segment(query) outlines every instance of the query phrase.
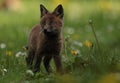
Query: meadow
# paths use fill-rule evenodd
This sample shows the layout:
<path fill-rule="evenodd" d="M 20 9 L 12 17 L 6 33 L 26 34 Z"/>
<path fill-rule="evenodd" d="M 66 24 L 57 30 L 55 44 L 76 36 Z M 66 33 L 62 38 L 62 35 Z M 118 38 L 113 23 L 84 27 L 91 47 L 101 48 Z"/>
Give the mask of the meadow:
<path fill-rule="evenodd" d="M 66 82 L 73 83 L 120 83 L 120 5 L 119 7 L 120 2 L 116 0 L 115 1 L 95 0 L 97 1 L 77 0 L 60 0 L 62 1 L 56 0 L 51 0 L 47 1 L 39 0 L 22 0 L 22 5 L 20 9 L 14 11 L 12 10 L 0 10 L 0 83 L 68 83 Z M 31 71 L 27 69 L 25 59 L 26 54 L 27 56 L 27 52 L 24 48 L 27 44 L 28 40 L 28 36 L 30 31 L 34 25 L 39 23 L 40 19 L 40 11 L 39 6 L 40 4 L 44 4 L 47 9 L 51 11 L 56 7 L 60 2 L 64 7 L 64 13 L 65 11 L 64 19 L 64 24 L 62 32 L 63 32 L 64 38 L 64 45 L 62 55 L 62 62 L 64 66 L 64 68 L 66 72 L 64 75 L 57 75 L 55 72 L 55 67 L 53 61 L 51 63 L 54 72 L 49 75 L 46 72 L 43 65 L 42 66 L 42 70 L 41 72 L 34 75 Z M 95 40 L 97 39 L 98 41 Z"/>

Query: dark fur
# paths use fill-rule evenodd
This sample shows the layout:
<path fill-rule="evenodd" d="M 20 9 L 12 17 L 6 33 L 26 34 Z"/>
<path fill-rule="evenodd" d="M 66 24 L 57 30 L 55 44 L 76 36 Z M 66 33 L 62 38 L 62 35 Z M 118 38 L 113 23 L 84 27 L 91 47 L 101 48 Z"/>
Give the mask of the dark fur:
<path fill-rule="evenodd" d="M 57 72 L 62 72 L 61 54 L 62 46 L 62 35 L 61 31 L 63 23 L 63 9 L 62 5 L 58 5 L 56 9 L 51 13 L 42 5 L 40 5 L 41 17 L 41 19 L 40 24 L 37 25 L 33 27 L 32 31 L 31 32 L 29 37 L 28 50 L 28 56 L 26 57 L 26 61 L 29 68 L 33 70 L 33 72 L 39 72 L 40 70 L 40 66 L 42 59 L 43 58 L 44 58 L 43 61 L 45 67 L 47 72 L 50 73 L 50 61 L 53 57 L 55 63 Z"/>

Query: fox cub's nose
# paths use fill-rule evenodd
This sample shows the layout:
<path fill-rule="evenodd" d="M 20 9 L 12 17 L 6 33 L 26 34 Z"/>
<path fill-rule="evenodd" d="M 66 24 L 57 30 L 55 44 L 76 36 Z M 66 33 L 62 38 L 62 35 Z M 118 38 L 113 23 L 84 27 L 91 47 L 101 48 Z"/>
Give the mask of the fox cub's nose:
<path fill-rule="evenodd" d="M 53 31 L 50 29 L 44 29 L 44 32 L 47 33 L 51 33 Z"/>
<path fill-rule="evenodd" d="M 44 34 L 46 34 L 48 36 L 54 36 L 58 34 L 58 30 L 56 29 L 50 28 L 48 29 L 44 29 Z"/>

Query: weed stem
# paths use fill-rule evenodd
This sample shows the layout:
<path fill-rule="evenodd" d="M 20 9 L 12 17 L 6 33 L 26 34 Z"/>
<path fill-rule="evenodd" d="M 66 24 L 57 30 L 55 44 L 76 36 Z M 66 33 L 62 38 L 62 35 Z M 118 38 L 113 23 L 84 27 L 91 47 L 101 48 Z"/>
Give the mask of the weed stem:
<path fill-rule="evenodd" d="M 94 28 L 93 22 L 90 18 L 89 23 L 92 29 L 94 37 L 96 41 L 96 43 L 100 52 L 101 52 L 99 42 L 96 35 Z"/>

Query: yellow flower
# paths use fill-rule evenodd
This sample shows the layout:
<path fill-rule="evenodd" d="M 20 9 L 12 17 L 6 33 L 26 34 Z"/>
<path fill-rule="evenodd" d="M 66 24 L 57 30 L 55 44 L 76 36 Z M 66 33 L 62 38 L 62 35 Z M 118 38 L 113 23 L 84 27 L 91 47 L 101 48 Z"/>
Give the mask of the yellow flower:
<path fill-rule="evenodd" d="M 117 81 L 116 74 L 115 73 L 111 73 L 106 75 L 105 74 L 102 78 L 101 76 L 101 80 L 100 78 L 97 83 L 119 83 Z"/>
<path fill-rule="evenodd" d="M 9 56 L 13 55 L 12 54 L 12 51 L 6 51 L 6 55 Z"/>
<path fill-rule="evenodd" d="M 65 75 L 59 76 L 57 77 L 60 79 L 58 83 L 75 83 L 74 78 L 73 80 L 73 76 L 66 74 Z"/>
<path fill-rule="evenodd" d="M 93 45 L 90 41 L 86 40 L 84 43 L 85 46 L 89 48 L 93 47 Z"/>
<path fill-rule="evenodd" d="M 80 53 L 76 50 L 71 50 L 71 54 L 74 55 L 78 55 Z"/>
<path fill-rule="evenodd" d="M 112 8 L 112 2 L 111 1 L 101 0 L 100 0 L 99 4 L 100 8 L 104 11 L 110 11 Z"/>
<path fill-rule="evenodd" d="M 53 2 L 56 6 L 56 4 L 61 4 L 66 6 L 68 2 L 68 0 L 53 0 Z"/>

